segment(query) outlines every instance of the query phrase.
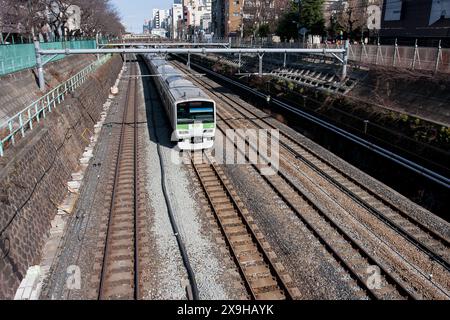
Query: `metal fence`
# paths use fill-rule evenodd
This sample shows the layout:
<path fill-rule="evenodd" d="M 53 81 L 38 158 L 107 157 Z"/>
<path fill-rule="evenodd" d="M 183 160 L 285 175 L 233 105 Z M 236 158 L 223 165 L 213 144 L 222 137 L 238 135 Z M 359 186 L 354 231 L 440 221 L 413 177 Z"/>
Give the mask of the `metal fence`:
<path fill-rule="evenodd" d="M 65 99 L 66 94 L 74 90 L 82 84 L 86 79 L 89 73 L 94 71 L 111 57 L 111 55 L 105 55 L 94 62 L 66 81 L 61 84 L 49 92 L 14 116 L 9 119 L 4 123 L 0 125 L 0 158 L 4 155 L 5 146 L 14 145 L 16 141 L 16 136 L 25 137 L 26 131 L 32 130 L 34 125 L 39 122 L 43 118 L 54 108 Z"/>
<path fill-rule="evenodd" d="M 450 49 L 446 48 L 436 47 L 402 46 L 394 45 L 376 45 L 354 44 L 349 46 L 349 60 L 355 62 L 362 64 L 366 64 L 379 65 L 389 67 L 394 67 L 415 70 L 424 70 L 436 72 L 450 73 Z M 321 48 L 334 47 L 337 45 L 322 44 L 308 45 L 308 47 Z"/>
<path fill-rule="evenodd" d="M 416 70 L 424 70 L 436 72 L 450 73 L 450 49 L 438 47 L 402 46 L 396 45 L 367 45 L 363 43 L 353 44 L 349 45 L 349 61 L 355 63 L 366 65 L 376 65 L 409 69 Z M 277 43 L 266 39 L 260 39 L 256 41 L 233 41 L 232 46 L 251 47 L 258 46 L 284 48 L 297 48 L 301 47 L 314 48 L 341 48 L 344 44 L 305 44 L 305 47 L 302 42 L 281 42 Z"/>
<path fill-rule="evenodd" d="M 36 61 L 34 44 L 16 44 L 12 45 L 0 45 L 0 76 L 36 66 Z M 80 40 L 78 41 L 56 42 L 40 43 L 41 49 L 96 49 L 96 40 Z M 52 61 L 63 59 L 66 55 L 59 55 L 51 58 Z"/>

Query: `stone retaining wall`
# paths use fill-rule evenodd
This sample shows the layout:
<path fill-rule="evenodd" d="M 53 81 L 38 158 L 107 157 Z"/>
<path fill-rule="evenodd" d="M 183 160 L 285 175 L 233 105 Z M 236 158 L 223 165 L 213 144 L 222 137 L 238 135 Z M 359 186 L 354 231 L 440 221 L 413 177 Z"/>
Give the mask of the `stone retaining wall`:
<path fill-rule="evenodd" d="M 17 144 L 6 151 L 4 158 L 0 159 L 0 299 L 11 299 L 25 274 L 29 266 L 39 263 L 42 247 L 50 229 L 50 223 L 57 211 L 57 207 L 67 194 L 67 182 L 70 178 L 70 173 L 77 170 L 78 160 L 89 141 L 94 124 L 98 120 L 103 104 L 107 98 L 110 88 L 114 83 L 122 65 L 121 56 L 115 56 L 93 74 L 80 88 L 49 114 L 47 118 Z"/>
<path fill-rule="evenodd" d="M 42 95 L 39 89 L 35 69 L 28 69 L 0 77 L 0 123 L 2 123 L 25 108 L 31 103 L 36 100 Z M 44 70 L 46 86 L 50 89 L 55 87 L 80 71 L 91 63 L 96 59 L 96 55 L 84 55 L 80 56 L 71 56 L 61 60 L 46 64 Z"/>

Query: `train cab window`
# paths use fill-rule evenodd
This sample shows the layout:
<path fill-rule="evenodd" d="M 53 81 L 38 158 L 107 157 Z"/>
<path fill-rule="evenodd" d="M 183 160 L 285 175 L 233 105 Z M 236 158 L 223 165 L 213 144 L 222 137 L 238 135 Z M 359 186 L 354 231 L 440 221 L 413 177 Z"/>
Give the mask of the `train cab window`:
<path fill-rule="evenodd" d="M 212 102 L 200 101 L 196 101 L 192 102 L 179 103 L 177 106 L 177 114 L 178 124 L 190 124 L 196 121 L 200 121 L 204 123 L 209 123 L 214 122 L 214 105 Z"/>

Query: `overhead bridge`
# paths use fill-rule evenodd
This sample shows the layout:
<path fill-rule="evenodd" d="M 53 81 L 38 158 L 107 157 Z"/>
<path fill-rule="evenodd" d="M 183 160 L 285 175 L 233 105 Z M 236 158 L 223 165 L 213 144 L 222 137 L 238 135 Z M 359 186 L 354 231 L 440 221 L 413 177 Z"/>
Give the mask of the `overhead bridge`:
<path fill-rule="evenodd" d="M 201 45 L 194 43 L 176 43 L 164 44 L 164 46 L 182 46 L 182 48 L 157 48 L 153 47 L 163 43 L 157 44 L 142 43 L 141 46 L 149 46 L 146 48 L 132 48 L 131 47 L 140 45 L 135 43 L 127 43 L 115 44 L 118 46 L 122 46 L 123 48 L 108 48 L 86 49 L 58 49 L 42 50 L 39 46 L 39 42 L 35 43 L 38 66 L 39 81 L 41 90 L 45 90 L 42 62 L 42 56 L 50 55 L 94 54 L 112 54 L 116 53 L 123 54 L 142 54 L 147 53 L 170 54 L 188 54 L 188 67 L 190 64 L 190 54 L 197 54 L 216 53 L 221 54 L 232 53 L 240 55 L 246 53 L 257 54 L 259 58 L 259 74 L 263 75 L 263 70 L 262 66 L 264 53 L 284 53 L 285 57 L 289 53 L 293 54 L 298 53 L 331 55 L 342 64 L 342 80 L 347 77 L 347 68 L 349 44 L 346 40 L 344 48 L 219 48 L 215 47 L 207 48 L 208 44 L 201 44 L 203 48 L 189 48 L 185 46 Z M 211 43 L 209 46 L 223 45 L 223 43 Z M 125 48 L 127 45 L 131 48 Z"/>

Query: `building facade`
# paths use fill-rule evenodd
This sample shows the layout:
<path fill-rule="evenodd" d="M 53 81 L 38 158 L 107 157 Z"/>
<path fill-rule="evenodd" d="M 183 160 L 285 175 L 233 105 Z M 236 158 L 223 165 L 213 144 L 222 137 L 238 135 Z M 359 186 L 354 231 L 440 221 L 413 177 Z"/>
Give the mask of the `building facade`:
<path fill-rule="evenodd" d="M 390 38 L 396 37 L 401 38 L 450 38 L 450 0 L 384 0 L 380 36 Z"/>
<path fill-rule="evenodd" d="M 174 3 L 172 6 L 170 13 L 171 26 L 170 31 L 170 38 L 180 40 L 182 35 L 182 30 L 181 30 L 183 15 L 183 7 L 181 3 Z"/>

